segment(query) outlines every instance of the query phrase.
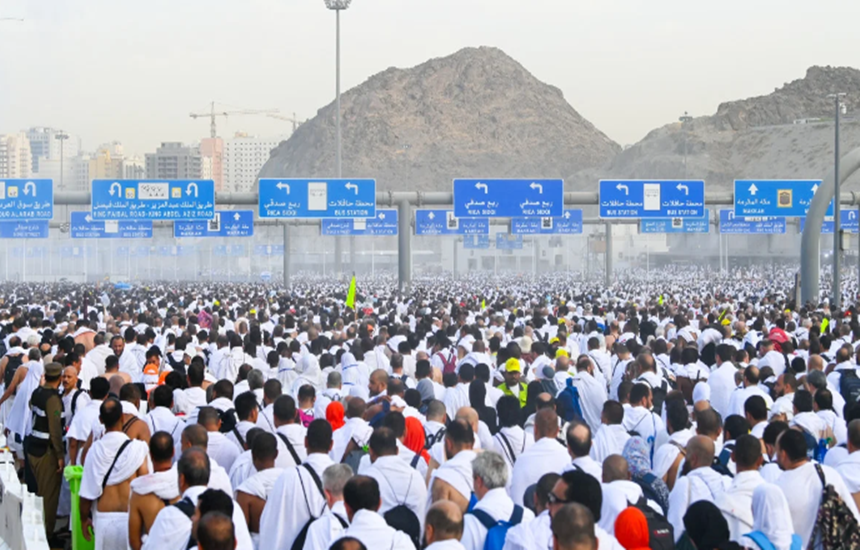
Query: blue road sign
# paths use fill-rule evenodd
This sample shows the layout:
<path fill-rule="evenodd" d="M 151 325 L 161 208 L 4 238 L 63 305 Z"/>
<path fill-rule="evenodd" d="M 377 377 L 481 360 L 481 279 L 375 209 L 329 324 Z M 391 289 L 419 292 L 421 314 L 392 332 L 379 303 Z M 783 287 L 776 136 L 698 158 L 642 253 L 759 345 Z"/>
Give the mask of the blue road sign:
<path fill-rule="evenodd" d="M 489 235 L 467 235 L 463 237 L 464 249 L 490 249 L 490 240 Z"/>
<path fill-rule="evenodd" d="M 102 180 L 92 180 L 92 192 L 91 215 L 94 220 L 207 220 L 214 218 L 215 208 L 214 182 L 209 180 Z"/>
<path fill-rule="evenodd" d="M 129 257 L 130 253 L 130 248 L 127 246 L 118 246 L 115 250 L 115 256 L 118 257 L 125 258 Z"/>
<path fill-rule="evenodd" d="M 840 224 L 843 231 L 850 233 L 857 233 L 860 228 L 860 223 L 858 223 L 857 212 L 853 210 L 840 212 Z M 822 234 L 833 234 L 834 231 L 835 223 L 832 217 L 827 217 L 822 224 Z M 801 218 L 799 231 L 802 233 L 805 226 L 805 218 Z"/>
<path fill-rule="evenodd" d="M 803 217 L 806 215 L 814 195 L 821 184 L 821 180 L 734 180 L 734 211 L 737 216 L 752 217 L 763 216 Z M 826 216 L 833 216 L 833 205 L 832 200 L 826 212 Z"/>
<path fill-rule="evenodd" d="M 244 245 L 232 245 L 228 247 L 228 252 L 229 256 L 234 257 L 243 257 L 247 255 L 246 249 Z"/>
<path fill-rule="evenodd" d="M 581 234 L 583 231 L 583 215 L 582 210 L 576 209 L 566 209 L 562 216 L 555 218 L 551 217 L 537 218 L 511 218 L 511 233 L 521 235 L 548 234 Z"/>
<path fill-rule="evenodd" d="M 220 257 L 226 257 L 228 254 L 228 250 L 226 245 L 217 245 L 211 248 L 211 252 L 213 256 Z"/>
<path fill-rule="evenodd" d="M 396 236 L 398 229 L 398 209 L 377 209 L 375 217 L 366 219 L 322 219 L 321 235 L 326 236 Z"/>
<path fill-rule="evenodd" d="M 563 215 L 564 189 L 563 179 L 454 179 L 453 186 L 454 215 L 461 218 L 472 217 L 556 217 Z"/>
<path fill-rule="evenodd" d="M 259 180 L 259 218 L 373 218 L 376 212 L 376 181 L 372 179 L 270 179 Z"/>
<path fill-rule="evenodd" d="M 150 256 L 150 246 L 139 246 L 130 248 L 130 257 L 143 258 Z"/>
<path fill-rule="evenodd" d="M 49 179 L 8 179 L 0 181 L 0 220 L 50 220 L 53 216 L 53 181 Z"/>
<path fill-rule="evenodd" d="M 188 245 L 181 245 L 177 246 L 158 246 L 158 255 L 164 257 L 184 257 L 193 256 L 196 247 Z"/>
<path fill-rule="evenodd" d="M 704 218 L 705 185 L 703 180 L 600 180 L 599 185 L 600 218 Z"/>
<path fill-rule="evenodd" d="M 218 210 L 212 219 L 204 221 L 174 221 L 174 238 L 202 237 L 250 237 L 254 235 L 253 210 Z"/>
<path fill-rule="evenodd" d="M 41 239 L 49 237 L 49 222 L 46 220 L 34 220 L 30 221 L 0 221 L 0 238 L 17 239 Z"/>
<path fill-rule="evenodd" d="M 254 245 L 254 256 L 283 256 L 283 245 Z"/>
<path fill-rule="evenodd" d="M 452 210 L 436 209 L 415 209 L 415 234 L 420 236 L 433 235 L 464 235 L 489 234 L 489 218 L 456 218 Z"/>
<path fill-rule="evenodd" d="M 502 233 L 496 233 L 496 249 L 501 250 L 508 250 L 523 249 L 523 239 L 522 235 L 514 235 Z"/>
<path fill-rule="evenodd" d="M 89 212 L 76 211 L 71 213 L 70 233 L 72 239 L 138 238 L 152 238 L 153 232 L 153 225 L 151 220 L 110 220 L 98 221 L 94 220 Z"/>
<path fill-rule="evenodd" d="M 706 210 L 706 215 L 701 218 L 683 218 L 661 219 L 644 219 L 640 220 L 640 233 L 644 234 L 655 233 L 709 233 L 710 227 L 710 210 Z"/>
<path fill-rule="evenodd" d="M 783 217 L 743 217 L 735 216 L 734 210 L 728 209 L 720 209 L 719 232 L 722 234 L 784 234 L 786 231 L 786 219 Z"/>
<path fill-rule="evenodd" d="M 93 255 L 92 251 L 90 247 L 76 246 L 63 246 L 60 250 L 60 254 L 62 258 L 79 258 L 90 257 Z"/>

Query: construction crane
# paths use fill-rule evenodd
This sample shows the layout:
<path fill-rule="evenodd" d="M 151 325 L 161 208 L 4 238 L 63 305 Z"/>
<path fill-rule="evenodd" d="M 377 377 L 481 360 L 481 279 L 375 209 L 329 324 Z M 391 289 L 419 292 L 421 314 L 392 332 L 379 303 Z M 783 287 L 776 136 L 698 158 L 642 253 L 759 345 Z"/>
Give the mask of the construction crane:
<path fill-rule="evenodd" d="M 301 121 L 296 118 L 296 113 L 293 113 L 291 117 L 273 113 L 267 113 L 266 116 L 277 119 L 287 121 L 292 123 L 292 133 L 295 133 L 297 127 L 301 125 L 304 121 Z"/>
<path fill-rule="evenodd" d="M 214 138 L 217 137 L 216 121 L 216 117 L 222 116 L 224 117 L 240 115 L 260 115 L 273 116 L 278 115 L 279 111 L 277 109 L 255 110 L 220 111 L 216 112 L 215 107 L 215 102 L 210 102 L 210 113 L 190 113 L 189 116 L 194 119 L 208 117 L 210 118 L 210 137 Z"/>

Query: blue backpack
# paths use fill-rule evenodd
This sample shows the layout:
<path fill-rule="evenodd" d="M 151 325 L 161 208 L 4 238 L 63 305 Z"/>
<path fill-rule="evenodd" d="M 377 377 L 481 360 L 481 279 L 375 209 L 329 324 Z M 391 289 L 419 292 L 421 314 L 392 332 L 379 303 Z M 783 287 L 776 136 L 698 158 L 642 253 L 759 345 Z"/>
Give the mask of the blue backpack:
<path fill-rule="evenodd" d="M 502 550 L 505 545 L 506 536 L 509 529 L 519 524 L 523 518 L 523 509 L 520 505 L 515 505 L 512 515 L 508 521 L 495 521 L 489 514 L 482 510 L 472 510 L 466 513 L 473 515 L 488 531 L 484 543 L 483 550 Z"/>
<path fill-rule="evenodd" d="M 573 378 L 567 378 L 566 382 L 566 386 L 560 393 L 557 398 L 557 409 L 563 419 L 567 422 L 575 420 L 583 420 L 583 415 L 579 392 L 577 387 L 573 385 Z"/>
<path fill-rule="evenodd" d="M 763 533 L 759 531 L 754 531 L 746 534 L 745 536 L 753 540 L 758 545 L 761 550 L 776 550 L 775 547 Z M 797 534 L 793 534 L 790 550 L 802 550 L 802 540 Z"/>

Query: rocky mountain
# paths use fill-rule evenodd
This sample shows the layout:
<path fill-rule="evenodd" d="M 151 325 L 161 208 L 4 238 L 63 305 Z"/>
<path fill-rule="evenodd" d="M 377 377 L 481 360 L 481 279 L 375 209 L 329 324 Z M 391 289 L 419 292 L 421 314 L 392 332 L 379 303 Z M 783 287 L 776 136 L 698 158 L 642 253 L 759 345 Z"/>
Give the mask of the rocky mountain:
<path fill-rule="evenodd" d="M 343 175 L 376 178 L 380 189 L 449 190 L 454 177 L 565 177 L 583 169 L 603 166 L 620 152 L 620 147 L 580 115 L 564 98 L 561 90 L 541 82 L 498 48 L 466 48 L 446 57 L 431 60 L 410 69 L 389 68 L 342 95 Z M 335 174 L 335 108 L 332 102 L 275 149 L 259 177 L 331 176 Z"/>
<path fill-rule="evenodd" d="M 686 124 L 672 123 L 652 131 L 641 141 L 623 151 L 603 167 L 581 171 L 567 178 L 568 188 L 591 189 L 598 178 L 678 178 L 687 176 L 705 179 L 708 189 L 728 189 L 735 178 L 824 178 L 832 170 L 834 134 L 834 100 L 826 95 L 836 92 L 847 92 L 844 102 L 848 111 L 841 126 L 841 145 L 843 154 L 860 145 L 860 70 L 851 68 L 811 67 L 804 78 L 786 84 L 769 95 L 724 103 L 719 106 L 715 114 L 696 118 Z M 860 181 L 860 176 L 849 180 L 849 185 Z"/>

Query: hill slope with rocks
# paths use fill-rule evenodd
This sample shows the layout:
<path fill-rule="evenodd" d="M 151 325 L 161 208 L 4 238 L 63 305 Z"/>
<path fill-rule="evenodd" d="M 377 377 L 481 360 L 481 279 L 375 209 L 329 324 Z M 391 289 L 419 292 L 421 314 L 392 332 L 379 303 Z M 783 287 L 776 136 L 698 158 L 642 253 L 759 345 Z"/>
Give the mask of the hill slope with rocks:
<path fill-rule="evenodd" d="M 850 68 L 816 67 L 809 68 L 805 77 L 786 84 L 768 95 L 720 104 L 715 115 L 698 117 L 685 124 L 673 123 L 654 130 L 639 142 L 623 151 L 603 167 L 581 171 L 568 177 L 569 189 L 592 189 L 598 178 L 682 178 L 685 174 L 684 160 L 686 147 L 686 173 L 690 178 L 705 179 L 708 190 L 730 190 L 733 179 L 750 178 L 824 178 L 832 170 L 834 145 L 834 99 L 826 96 L 831 93 L 846 92 L 845 102 L 847 113 L 841 126 L 841 147 L 843 154 L 860 145 L 860 70 Z M 849 182 L 859 182 L 860 178 L 854 177 Z"/>
<path fill-rule="evenodd" d="M 621 148 L 571 107 L 559 89 L 539 81 L 517 62 L 496 48 L 466 48 L 446 57 L 434 59 L 410 69 L 389 68 L 342 95 L 343 175 L 351 177 L 375 177 L 381 190 L 450 190 L 453 177 L 564 177 L 587 168 L 603 166 L 619 153 Z M 259 177 L 333 176 L 335 172 L 335 103 L 323 107 L 315 116 L 275 149 Z"/>

